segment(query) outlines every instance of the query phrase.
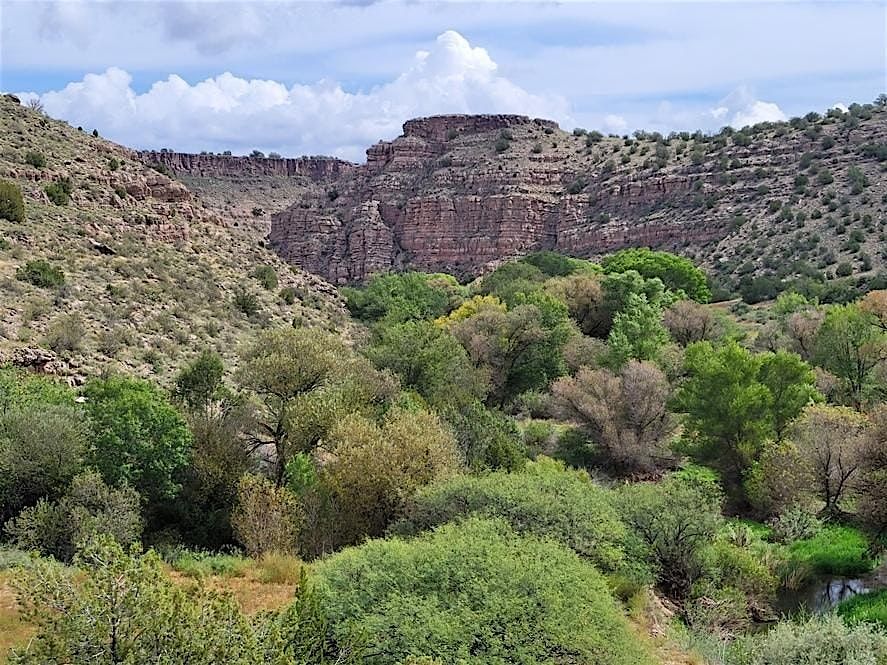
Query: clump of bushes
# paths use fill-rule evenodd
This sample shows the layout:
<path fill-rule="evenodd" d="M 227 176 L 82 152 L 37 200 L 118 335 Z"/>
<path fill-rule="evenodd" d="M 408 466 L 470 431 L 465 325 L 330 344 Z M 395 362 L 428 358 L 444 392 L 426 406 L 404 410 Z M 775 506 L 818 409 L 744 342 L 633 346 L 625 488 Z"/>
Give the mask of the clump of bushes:
<path fill-rule="evenodd" d="M 64 274 L 62 270 L 54 266 L 44 259 L 40 259 L 27 262 L 24 266 L 20 266 L 16 271 L 16 279 L 27 282 L 39 287 L 46 288 L 53 288 L 58 287 L 64 284 L 65 280 Z"/>
<path fill-rule="evenodd" d="M 44 156 L 40 153 L 34 151 L 30 151 L 26 153 L 26 154 L 24 159 L 25 163 L 35 167 L 36 168 L 44 168 L 46 165 L 46 160 Z"/>
<path fill-rule="evenodd" d="M 263 266 L 259 266 L 254 270 L 253 275 L 266 290 L 272 290 L 276 288 L 278 284 L 278 278 L 276 272 L 272 266 L 264 265 Z"/>
<path fill-rule="evenodd" d="M 70 197 L 73 190 L 73 186 L 69 178 L 62 178 L 44 187 L 44 191 L 52 203 L 59 206 L 67 205 L 70 201 Z"/>
<path fill-rule="evenodd" d="M 20 189 L 15 183 L 4 180 L 0 180 L 0 219 L 5 219 L 13 222 L 20 223 L 24 221 L 24 204 L 22 194 Z"/>
<path fill-rule="evenodd" d="M 237 310 L 250 317 L 258 313 L 260 307 L 257 297 L 252 293 L 245 291 L 239 291 L 234 298 L 234 305 Z"/>

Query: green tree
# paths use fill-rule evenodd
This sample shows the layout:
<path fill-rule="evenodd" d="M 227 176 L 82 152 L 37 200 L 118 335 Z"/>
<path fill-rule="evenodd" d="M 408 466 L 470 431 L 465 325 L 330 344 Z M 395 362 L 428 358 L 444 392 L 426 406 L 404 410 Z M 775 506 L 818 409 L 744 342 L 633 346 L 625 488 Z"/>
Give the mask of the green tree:
<path fill-rule="evenodd" d="M 661 323 L 662 310 L 648 302 L 645 296 L 631 293 L 625 308 L 615 315 L 612 328 L 608 337 L 608 344 L 610 351 L 610 361 L 614 367 L 619 368 L 630 360 L 653 360 L 661 347 L 669 340 L 668 333 Z"/>
<path fill-rule="evenodd" d="M 857 409 L 861 408 L 872 372 L 879 365 L 887 360 L 887 335 L 877 326 L 875 316 L 854 304 L 832 306 L 828 309 L 823 322 L 816 336 L 814 356 L 816 363 L 841 379 L 848 398 Z"/>
<path fill-rule="evenodd" d="M 88 424 L 82 410 L 71 405 L 38 403 L 18 406 L 0 412 L 0 523 L 16 514 L 23 508 L 35 504 L 40 497 L 55 501 L 62 495 L 72 479 L 82 468 L 83 458 L 90 436 Z"/>
<path fill-rule="evenodd" d="M 367 357 L 379 368 L 390 370 L 399 377 L 404 388 L 414 390 L 424 397 L 431 405 L 439 408 L 448 405 L 458 406 L 486 396 L 486 382 L 480 372 L 475 368 L 463 347 L 447 330 L 429 321 L 411 321 L 403 323 L 390 325 L 379 324 L 374 330 L 372 342 L 366 352 Z"/>
<path fill-rule="evenodd" d="M 526 460 L 526 452 L 514 419 L 495 409 L 487 408 L 479 400 L 457 406 L 450 406 L 442 410 L 441 415 L 453 431 L 460 454 L 466 466 L 474 470 L 499 469 L 515 470 L 523 466 Z"/>
<path fill-rule="evenodd" d="M 815 388 L 815 376 L 811 367 L 796 354 L 784 351 L 763 355 L 757 378 L 768 390 L 772 398 L 771 410 L 774 433 L 776 441 L 782 441 L 788 426 L 801 412 L 803 408 L 815 401 L 820 401 L 822 397 Z"/>
<path fill-rule="evenodd" d="M 178 474 L 189 463 L 192 439 L 184 418 L 169 402 L 161 390 L 147 382 L 125 378 L 114 377 L 106 379 L 93 379 L 84 388 L 85 405 L 92 425 L 93 439 L 85 458 L 87 463 L 99 471 L 110 485 L 130 484 L 149 504 L 175 496 L 180 488 Z"/>
<path fill-rule="evenodd" d="M 221 662 L 242 665 L 265 661 L 261 643 L 232 597 L 178 585 L 169 579 L 158 556 L 152 552 L 140 555 L 136 549 L 126 550 L 106 537 L 85 548 L 76 559 L 79 574 L 45 561 L 39 561 L 25 572 L 18 590 L 26 619 L 36 627 L 36 636 L 20 649 L 14 649 L 10 662 L 19 665 L 37 665 L 92 662 L 107 664 L 140 663 L 208 665 Z"/>
<path fill-rule="evenodd" d="M 722 522 L 719 493 L 711 483 L 673 476 L 659 483 L 638 483 L 620 488 L 620 513 L 654 571 L 658 586 L 669 596 L 676 599 L 686 598 L 693 584 L 704 572 L 704 550 L 712 541 Z"/>
<path fill-rule="evenodd" d="M 623 273 L 632 270 L 647 278 L 659 278 L 667 288 L 673 291 L 681 291 L 688 297 L 699 302 L 707 302 L 711 296 L 705 273 L 687 259 L 667 252 L 653 251 L 647 248 L 634 248 L 620 251 L 603 259 L 601 265 L 606 273 Z"/>
<path fill-rule="evenodd" d="M 687 347 L 685 365 L 689 377 L 677 394 L 677 407 L 688 415 L 686 420 L 692 455 L 701 462 L 714 465 L 725 473 L 725 481 L 735 487 L 740 481 L 744 470 L 757 456 L 763 443 L 773 432 L 772 411 L 773 397 L 767 387 L 757 379 L 762 360 L 732 341 L 716 349 L 708 342 L 695 343 Z"/>
<path fill-rule="evenodd" d="M 224 371 L 224 365 L 221 357 L 212 351 L 204 350 L 197 358 L 179 372 L 176 378 L 173 393 L 174 397 L 192 411 L 206 410 L 211 404 L 222 396 L 224 391 L 223 379 Z"/>
<path fill-rule="evenodd" d="M 511 308 L 515 305 L 518 294 L 528 294 L 540 290 L 545 280 L 545 276 L 540 268 L 523 261 L 515 261 L 504 264 L 483 278 L 481 283 L 480 292 L 485 295 L 493 295 L 499 298 Z"/>
<path fill-rule="evenodd" d="M 442 284 L 434 276 L 416 272 L 380 275 L 372 278 L 364 288 L 344 288 L 342 292 L 346 299 L 349 310 L 357 318 L 363 321 L 370 322 L 385 318 L 392 322 L 432 319 L 446 314 L 450 308 L 450 299 L 449 286 Z"/>

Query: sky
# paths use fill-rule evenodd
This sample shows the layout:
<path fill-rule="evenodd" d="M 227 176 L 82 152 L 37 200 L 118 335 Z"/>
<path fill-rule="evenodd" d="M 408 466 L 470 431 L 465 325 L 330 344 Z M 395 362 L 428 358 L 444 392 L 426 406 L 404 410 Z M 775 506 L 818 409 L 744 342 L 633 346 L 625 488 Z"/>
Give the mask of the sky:
<path fill-rule="evenodd" d="M 887 89 L 887 3 L 880 1 L 659 1 L 434 2 L 386 0 L 269 1 L 93 0 L 0 0 L 0 89 L 28 100 L 38 96 L 48 114 L 134 148 L 247 153 L 254 149 L 287 155 L 328 154 L 363 162 L 368 145 L 396 137 L 408 118 L 445 113 L 517 113 L 556 120 L 566 130 L 579 127 L 621 134 L 637 129 L 714 131 L 727 124 L 737 127 L 872 100 Z"/>

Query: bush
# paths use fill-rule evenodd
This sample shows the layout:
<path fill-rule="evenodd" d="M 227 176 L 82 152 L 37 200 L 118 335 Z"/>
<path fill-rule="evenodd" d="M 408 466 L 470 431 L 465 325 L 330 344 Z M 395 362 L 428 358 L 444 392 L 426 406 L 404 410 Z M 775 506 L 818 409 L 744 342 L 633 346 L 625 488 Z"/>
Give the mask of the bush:
<path fill-rule="evenodd" d="M 234 577 L 242 577 L 245 573 L 250 561 L 240 556 L 228 554 L 209 554 L 197 552 L 185 552 L 176 558 L 172 563 L 172 568 L 188 577 L 200 579 L 211 576 Z"/>
<path fill-rule="evenodd" d="M 562 464 L 543 457 L 539 461 L 529 462 L 523 471 L 515 473 L 497 472 L 483 476 L 463 475 L 431 485 L 419 491 L 406 509 L 404 518 L 393 530 L 402 534 L 414 534 L 453 521 L 472 516 L 505 519 L 518 533 L 556 540 L 605 571 L 618 570 L 624 562 L 623 546 L 626 532 L 608 491 L 592 483 L 586 472 L 566 469 Z"/>
<path fill-rule="evenodd" d="M 73 190 L 72 184 L 69 178 L 62 178 L 44 187 L 44 191 L 52 203 L 58 206 L 67 205 L 70 201 L 70 197 Z"/>
<path fill-rule="evenodd" d="M 284 554 L 295 552 L 301 518 L 301 511 L 296 497 L 286 488 L 276 487 L 269 481 L 261 476 L 245 475 L 239 483 L 237 504 L 231 518 L 231 522 L 238 539 L 243 545 L 250 556 L 258 556 L 272 552 Z"/>
<path fill-rule="evenodd" d="M 772 529 L 773 536 L 777 541 L 788 544 L 801 540 L 807 540 L 815 537 L 822 527 L 822 522 L 813 514 L 795 505 L 784 512 L 770 522 Z"/>
<path fill-rule="evenodd" d="M 61 269 L 55 267 L 47 261 L 42 259 L 27 261 L 24 266 L 20 266 L 16 271 L 16 279 L 27 282 L 39 287 L 46 288 L 53 288 L 58 287 L 64 284 L 65 280 L 64 274 Z"/>
<path fill-rule="evenodd" d="M 79 546 L 99 534 L 113 538 L 117 543 L 128 544 L 139 540 L 141 534 L 140 501 L 138 493 L 128 487 L 113 489 L 104 482 L 99 474 L 90 471 L 75 477 L 64 497 L 55 503 L 42 499 L 34 506 L 24 510 L 6 525 L 6 532 L 18 548 L 29 550 L 35 550 L 63 561 L 70 561 Z"/>
<path fill-rule="evenodd" d="M 0 180 L 0 219 L 5 219 L 13 222 L 20 223 L 24 221 L 24 214 L 25 212 L 23 199 L 20 188 L 14 183 L 6 180 Z"/>
<path fill-rule="evenodd" d="M 370 640 L 366 664 L 393 665 L 410 656 L 436 657 L 449 662 L 468 662 L 478 665 L 509 663 L 523 664 L 571 662 L 601 665 L 643 665 L 652 660 L 631 632 L 611 596 L 601 574 L 570 551 L 550 541 L 518 536 L 504 522 L 471 518 L 459 524 L 446 525 L 412 540 L 373 540 L 342 552 L 316 565 L 316 590 L 323 608 L 339 634 L 348 629 L 362 631 Z"/>
<path fill-rule="evenodd" d="M 828 526 L 823 528 L 811 538 L 794 542 L 789 548 L 790 559 L 809 563 L 815 572 L 822 575 L 837 575 L 850 577 L 867 572 L 872 569 L 876 562 L 872 557 L 867 538 L 860 532 L 850 527 Z"/>
<path fill-rule="evenodd" d="M 35 167 L 36 168 L 44 168 L 46 165 L 46 160 L 44 156 L 40 153 L 32 151 L 26 152 L 26 154 L 24 159 L 25 163 Z"/>
<path fill-rule="evenodd" d="M 260 306 L 257 297 L 252 293 L 245 291 L 240 291 L 235 294 L 233 302 L 236 309 L 250 318 L 260 311 Z"/>
<path fill-rule="evenodd" d="M 278 284 L 278 278 L 276 272 L 272 266 L 265 265 L 257 267 L 252 274 L 266 290 L 272 290 L 276 288 Z"/>
<path fill-rule="evenodd" d="M 745 638 L 732 649 L 736 656 L 735 662 L 747 665 L 872 665 L 884 662 L 887 657 L 887 635 L 870 625 L 846 626 L 838 616 L 825 615 L 806 619 L 799 623 L 789 622 L 780 622 L 762 636 Z"/>
<path fill-rule="evenodd" d="M 81 343 L 86 331 L 81 316 L 75 313 L 63 315 L 53 320 L 49 325 L 46 335 L 46 343 L 49 348 L 58 353 L 75 351 L 80 348 Z"/>

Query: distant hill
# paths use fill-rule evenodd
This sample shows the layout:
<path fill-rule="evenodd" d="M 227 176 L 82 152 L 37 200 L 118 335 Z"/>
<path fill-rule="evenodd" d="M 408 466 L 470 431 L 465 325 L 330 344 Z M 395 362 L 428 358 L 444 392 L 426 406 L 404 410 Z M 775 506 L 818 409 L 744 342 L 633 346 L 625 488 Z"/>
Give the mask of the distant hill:
<path fill-rule="evenodd" d="M 867 278 L 885 270 L 887 111 L 882 104 L 867 104 L 779 123 L 767 123 L 715 135 L 638 133 L 629 137 L 604 136 L 583 130 L 564 132 L 554 122 L 512 115 L 440 116 L 407 121 L 401 137 L 369 147 L 365 166 L 336 162 L 336 168 L 314 169 L 311 175 L 286 175 L 284 160 L 266 160 L 271 174 L 262 174 L 256 164 L 261 158 L 218 157 L 188 160 L 174 152 L 157 156 L 221 210 L 246 200 L 271 217 L 269 241 L 284 259 L 337 283 L 357 281 L 374 272 L 405 267 L 452 272 L 469 278 L 489 263 L 544 248 L 588 258 L 626 246 L 648 246 L 680 252 L 698 261 L 732 288 L 742 276 L 851 275 Z"/>
<path fill-rule="evenodd" d="M 187 358 L 203 348 L 214 348 L 233 362 L 240 343 L 271 322 L 299 322 L 330 327 L 347 326 L 347 316 L 333 286 L 280 260 L 252 230 L 235 226 L 231 218 L 211 210 L 183 184 L 142 163 L 134 152 L 21 106 L 13 97 L 0 97 L 0 180 L 13 181 L 23 192 L 26 213 L 24 223 L 0 221 L 0 362 L 12 359 L 22 364 L 50 363 L 51 370 L 76 377 L 117 368 L 132 374 L 167 376 Z M 64 191 L 67 185 L 71 200 L 60 206 L 52 202 L 46 188 Z M 39 285 L 46 270 L 51 272 L 48 285 Z M 63 283 L 52 277 L 55 269 L 62 271 Z"/>

